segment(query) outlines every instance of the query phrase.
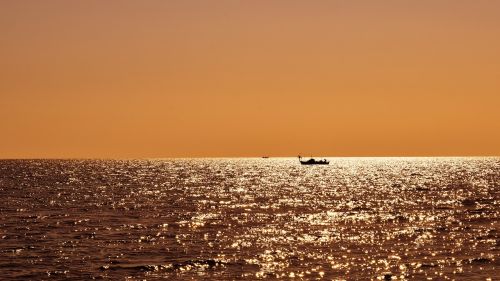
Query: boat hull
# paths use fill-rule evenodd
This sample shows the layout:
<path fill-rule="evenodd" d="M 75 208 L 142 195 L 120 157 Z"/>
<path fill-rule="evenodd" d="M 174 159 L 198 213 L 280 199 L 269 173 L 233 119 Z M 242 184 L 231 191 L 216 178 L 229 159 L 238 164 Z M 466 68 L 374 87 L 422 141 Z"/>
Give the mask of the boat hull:
<path fill-rule="evenodd" d="M 300 165 L 329 165 L 329 162 L 318 162 L 314 163 L 302 162 L 303 161 L 299 162 L 302 164 Z"/>

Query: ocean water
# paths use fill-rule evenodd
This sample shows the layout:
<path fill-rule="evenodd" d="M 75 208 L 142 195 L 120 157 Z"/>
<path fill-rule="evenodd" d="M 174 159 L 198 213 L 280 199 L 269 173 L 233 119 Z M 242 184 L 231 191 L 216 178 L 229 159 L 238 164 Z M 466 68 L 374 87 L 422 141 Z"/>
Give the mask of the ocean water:
<path fill-rule="evenodd" d="M 500 158 L 332 158 L 329 166 L 302 166 L 293 158 L 265 159 L 179 159 L 131 160 L 0 160 L 0 279 L 19 280 L 87 280 L 91 279 L 148 280 L 164 279 L 173 280 L 254 280 L 258 279 L 333 280 L 407 279 L 424 280 L 499 280 L 500 268 Z"/>

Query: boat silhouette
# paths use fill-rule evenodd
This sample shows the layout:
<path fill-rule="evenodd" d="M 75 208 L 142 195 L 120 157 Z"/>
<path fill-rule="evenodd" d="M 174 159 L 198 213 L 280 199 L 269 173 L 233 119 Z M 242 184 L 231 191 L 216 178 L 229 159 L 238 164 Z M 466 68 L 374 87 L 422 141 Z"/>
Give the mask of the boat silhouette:
<path fill-rule="evenodd" d="M 328 165 L 329 163 L 329 161 L 325 159 L 321 160 L 317 160 L 311 157 L 309 160 L 302 160 L 302 157 L 299 155 L 298 157 L 301 164 L 304 165 Z"/>

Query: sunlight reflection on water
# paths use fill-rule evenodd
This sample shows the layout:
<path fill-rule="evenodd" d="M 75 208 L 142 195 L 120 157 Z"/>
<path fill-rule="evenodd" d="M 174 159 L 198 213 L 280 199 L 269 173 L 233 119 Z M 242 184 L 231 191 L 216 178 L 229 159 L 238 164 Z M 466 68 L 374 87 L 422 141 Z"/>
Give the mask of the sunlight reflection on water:
<path fill-rule="evenodd" d="M 10 279 L 83 278 L 176 279 L 205 278 L 228 279 L 284 278 L 307 279 L 448 279 L 493 278 L 498 275 L 500 240 L 499 218 L 500 158 L 332 158 L 329 166 L 301 166 L 295 158 L 270 159 L 174 159 L 113 161 L 107 160 L 0 160 L 1 226 L 0 235 L 2 246 L 0 265 L 4 277 Z"/>

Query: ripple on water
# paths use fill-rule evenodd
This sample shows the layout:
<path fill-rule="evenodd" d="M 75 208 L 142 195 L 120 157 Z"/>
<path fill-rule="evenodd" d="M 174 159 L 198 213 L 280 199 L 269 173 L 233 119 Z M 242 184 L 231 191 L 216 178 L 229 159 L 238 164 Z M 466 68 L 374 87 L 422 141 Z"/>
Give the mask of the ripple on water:
<path fill-rule="evenodd" d="M 3 277 L 9 279 L 90 279 L 94 278 L 129 279 L 215 279 L 222 280 L 267 278 L 328 279 L 445 279 L 495 278 L 498 274 L 500 242 L 499 218 L 500 158 L 332 158 L 329 166 L 305 167 L 298 165 L 296 159 L 279 158 L 275 159 L 176 159 L 152 160 L 0 160 L 0 240 L 2 244 L 0 263 Z"/>

